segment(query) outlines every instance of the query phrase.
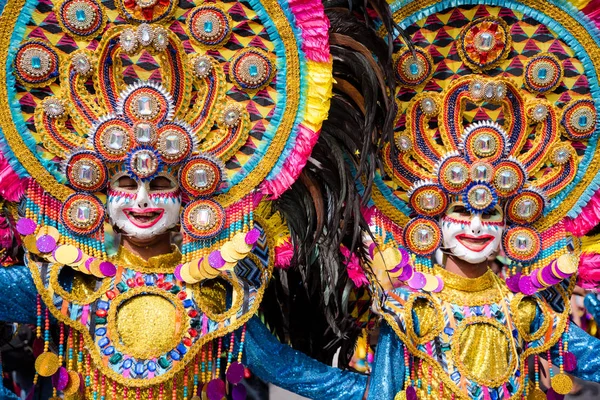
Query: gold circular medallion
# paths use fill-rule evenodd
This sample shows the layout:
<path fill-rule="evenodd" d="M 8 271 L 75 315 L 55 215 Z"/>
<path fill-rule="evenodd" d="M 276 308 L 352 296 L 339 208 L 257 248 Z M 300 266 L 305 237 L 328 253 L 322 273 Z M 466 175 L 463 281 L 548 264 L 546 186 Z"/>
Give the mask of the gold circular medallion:
<path fill-rule="evenodd" d="M 557 268 L 565 274 L 572 274 L 577 271 L 578 263 L 571 254 L 562 254 L 557 260 Z"/>
<path fill-rule="evenodd" d="M 537 388 L 532 388 L 527 397 L 528 400 L 546 400 L 547 396 L 546 395 L 541 389 Z"/>
<path fill-rule="evenodd" d="M 214 268 L 209 264 L 208 259 L 209 258 L 205 257 L 200 264 L 199 268 L 201 273 L 205 279 L 212 279 L 216 277 L 220 274 L 220 271 Z"/>
<path fill-rule="evenodd" d="M 199 280 L 192 277 L 190 269 L 190 263 L 187 263 L 183 264 L 180 270 L 180 273 L 181 277 L 186 283 L 191 284 L 197 283 Z"/>
<path fill-rule="evenodd" d="M 551 381 L 551 385 L 555 392 L 559 394 L 566 395 L 571 391 L 573 387 L 573 383 L 571 377 L 563 373 L 561 373 L 554 376 Z"/>
<path fill-rule="evenodd" d="M 98 259 L 94 259 L 89 265 L 89 270 L 91 274 L 99 278 L 104 278 L 104 274 L 100 271 L 100 265 L 102 261 Z"/>
<path fill-rule="evenodd" d="M 35 235 L 28 235 L 23 238 L 23 244 L 26 249 L 30 252 L 36 254 L 40 254 L 40 253 L 37 247 L 36 240 L 37 240 Z"/>
<path fill-rule="evenodd" d="M 436 277 L 428 273 L 423 273 L 426 279 L 426 283 L 422 290 L 424 290 L 428 292 L 431 292 L 438 288 L 439 284 L 439 282 Z"/>
<path fill-rule="evenodd" d="M 248 253 L 252 250 L 252 246 L 247 244 L 245 240 L 245 238 L 246 234 L 242 232 L 238 232 L 232 239 L 233 247 L 238 253 L 242 254 L 246 254 Z"/>
<path fill-rule="evenodd" d="M 51 226 L 45 225 L 41 227 L 40 228 L 36 236 L 36 238 L 38 238 L 44 235 L 46 235 L 51 236 L 57 243 L 60 237 L 60 234 L 56 228 Z"/>
<path fill-rule="evenodd" d="M 232 242 L 226 242 L 221 248 L 220 250 L 222 258 L 227 262 L 236 262 L 241 259 L 245 258 L 245 255 L 240 253 L 235 250 L 234 245 Z"/>
<path fill-rule="evenodd" d="M 391 270 L 395 268 L 401 261 L 401 255 L 397 248 L 393 248 L 391 247 L 386 249 L 382 252 L 382 256 L 385 263 L 385 266 L 387 270 Z"/>
<path fill-rule="evenodd" d="M 205 279 L 200 271 L 200 263 L 204 260 L 202 259 L 195 259 L 191 261 L 190 261 L 188 265 L 187 272 L 188 274 L 193 280 L 198 281 Z M 182 266 L 182 270 L 183 272 L 183 268 Z"/>
<path fill-rule="evenodd" d="M 81 382 L 80 377 L 78 373 L 74 371 L 68 371 L 69 377 L 69 379 L 67 385 L 64 389 L 63 391 L 65 395 L 73 395 L 75 394 L 79 391 Z"/>
<path fill-rule="evenodd" d="M 403 391 L 398 392 L 394 398 L 394 400 L 406 400 L 406 391 L 402 390 Z"/>
<path fill-rule="evenodd" d="M 35 363 L 35 368 L 37 373 L 41 376 L 45 377 L 49 377 L 55 374 L 58 370 L 60 366 L 59 359 L 57 355 L 51 352 L 46 351 L 41 354 L 36 358 Z"/>
<path fill-rule="evenodd" d="M 62 245 L 57 248 L 54 253 L 54 256 L 57 262 L 63 265 L 71 264 L 75 262 L 79 256 L 79 250 L 75 246 L 68 244 Z"/>

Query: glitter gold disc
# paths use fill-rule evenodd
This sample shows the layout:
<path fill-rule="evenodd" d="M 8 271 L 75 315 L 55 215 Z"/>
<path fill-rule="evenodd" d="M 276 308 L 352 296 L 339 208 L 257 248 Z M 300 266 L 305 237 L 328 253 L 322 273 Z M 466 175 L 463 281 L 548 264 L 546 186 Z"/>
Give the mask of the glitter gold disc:
<path fill-rule="evenodd" d="M 538 388 L 534 388 L 528 395 L 527 399 L 530 400 L 546 400 L 547 396 L 546 395 L 542 390 Z"/>
<path fill-rule="evenodd" d="M 99 278 L 103 278 L 104 276 L 100 270 L 100 265 L 102 261 L 98 259 L 94 259 L 89 265 L 89 270 L 91 274 Z"/>
<path fill-rule="evenodd" d="M 246 234 L 241 232 L 240 232 L 235 235 L 234 236 L 232 240 L 234 250 L 241 254 L 245 254 L 249 253 L 252 249 L 252 246 L 246 243 L 245 238 Z"/>
<path fill-rule="evenodd" d="M 198 282 L 199 280 L 196 279 L 191 276 L 190 269 L 190 263 L 186 263 L 181 267 L 180 274 L 181 276 L 184 281 L 189 284 L 193 284 Z"/>
<path fill-rule="evenodd" d="M 424 291 L 430 292 L 434 291 L 439 286 L 439 282 L 437 278 L 434 276 L 430 274 L 426 273 L 422 274 L 425 276 L 426 282 L 424 287 L 423 288 Z"/>
<path fill-rule="evenodd" d="M 220 274 L 220 271 L 210 266 L 209 261 L 208 263 L 208 258 L 205 257 L 200 264 L 200 270 L 202 275 L 207 279 L 212 279 L 216 277 Z"/>
<path fill-rule="evenodd" d="M 565 274 L 569 274 L 569 275 L 574 273 L 577 271 L 578 263 L 574 260 L 572 255 L 567 254 L 562 254 L 557 260 L 557 268 L 562 272 Z"/>
<path fill-rule="evenodd" d="M 81 262 L 73 265 L 74 268 L 87 275 L 90 275 L 91 273 L 86 267 L 86 263 L 87 261 L 90 257 L 84 254 L 82 257 Z"/>
<path fill-rule="evenodd" d="M 36 254 L 40 254 L 40 253 L 37 247 L 36 240 L 36 236 L 34 235 L 28 235 L 23 238 L 23 243 L 25 248 L 32 253 Z"/>
<path fill-rule="evenodd" d="M 195 259 L 191 261 L 190 260 L 187 270 L 188 275 L 195 281 L 199 281 L 205 278 L 200 271 L 200 263 L 201 263 L 203 259 Z M 183 272 L 183 268 L 182 266 L 182 270 Z"/>
<path fill-rule="evenodd" d="M 403 389 L 402 391 L 398 392 L 394 398 L 394 400 L 406 400 L 406 393 Z"/>
<path fill-rule="evenodd" d="M 240 253 L 235 250 L 234 245 L 232 242 L 227 242 L 220 248 L 222 258 L 227 262 L 236 262 L 241 259 L 245 258 L 245 255 Z"/>
<path fill-rule="evenodd" d="M 551 385 L 555 392 L 559 394 L 566 395 L 571 391 L 573 387 L 573 383 L 571 378 L 567 374 L 561 373 L 554 376 L 551 381 Z"/>
<path fill-rule="evenodd" d="M 36 358 L 35 363 L 35 368 L 37 373 L 41 376 L 45 377 L 49 377 L 55 374 L 58 370 L 60 366 L 59 358 L 56 354 L 46 351 L 41 354 Z"/>
<path fill-rule="evenodd" d="M 69 379 L 67 385 L 64 389 L 63 391 L 65 395 L 73 395 L 75 394 L 79 391 L 81 382 L 80 377 L 78 373 L 74 371 L 68 371 L 69 377 Z"/>
<path fill-rule="evenodd" d="M 64 265 L 71 264 L 75 262 L 79 256 L 79 250 L 75 246 L 68 244 L 57 247 L 55 251 L 54 256 L 57 262 Z"/>
<path fill-rule="evenodd" d="M 57 241 L 59 240 L 60 236 L 60 234 L 57 229 L 51 226 L 43 225 L 45 226 L 40 227 L 40 228 L 36 236 L 37 239 L 41 236 L 46 235 L 50 236 Z"/>
<path fill-rule="evenodd" d="M 394 269 L 401 261 L 401 255 L 397 248 L 389 248 L 386 249 L 382 252 L 382 256 L 385 263 L 386 269 L 389 270 Z"/>

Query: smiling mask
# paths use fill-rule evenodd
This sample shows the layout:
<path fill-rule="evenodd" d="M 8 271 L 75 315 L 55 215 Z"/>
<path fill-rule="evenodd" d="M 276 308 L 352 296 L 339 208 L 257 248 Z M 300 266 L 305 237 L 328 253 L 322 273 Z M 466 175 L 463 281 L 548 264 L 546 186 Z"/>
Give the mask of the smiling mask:
<path fill-rule="evenodd" d="M 131 179 L 127 175 L 121 174 L 114 176 L 111 180 L 108 192 L 107 212 L 111 222 L 115 226 L 124 234 L 142 240 L 148 239 L 164 233 L 178 224 L 181 204 L 181 194 L 176 179 L 172 176 L 166 174 L 159 176 L 151 181 L 146 182 Z"/>
<path fill-rule="evenodd" d="M 498 253 L 501 243 L 504 228 L 503 213 L 500 207 L 494 207 L 490 212 L 475 214 L 470 213 L 462 202 L 456 202 L 451 204 L 446 212 L 442 217 L 440 222 L 442 233 L 443 248 L 460 259 L 473 264 L 480 263 L 493 258 Z"/>

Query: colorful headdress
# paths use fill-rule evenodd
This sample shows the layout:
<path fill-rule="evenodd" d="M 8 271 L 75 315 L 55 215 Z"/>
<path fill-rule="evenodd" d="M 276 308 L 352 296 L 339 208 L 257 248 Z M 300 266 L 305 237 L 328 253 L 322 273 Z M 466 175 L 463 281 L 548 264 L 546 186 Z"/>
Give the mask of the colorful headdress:
<path fill-rule="evenodd" d="M 7 3 L 0 22 L 2 59 L 0 103 L 5 111 L 0 117 L 3 170 L 11 169 L 22 178 L 30 178 L 17 228 L 29 253 L 43 258 L 29 263 L 37 288 L 54 317 L 78 330 L 97 368 L 115 384 L 152 391 L 154 386 L 176 379 L 206 343 L 240 327 L 257 309 L 275 261 L 275 249 L 283 224 L 269 233 L 270 222 L 255 214 L 262 197 L 277 198 L 297 179 L 315 143 L 329 105 L 332 81 L 327 31 L 329 25 L 319 1 L 228 1 L 188 2 L 127 0 L 104 3 L 94 0 L 16 0 Z M 145 182 L 164 172 L 177 177 L 184 194 L 182 264 L 138 269 L 124 268 L 108 256 L 105 241 L 105 188 L 110 177 L 122 173 Z M 144 293 L 159 307 L 169 303 L 176 318 L 174 341 L 149 344 L 146 350 L 115 331 L 116 312 Z M 98 282 L 91 291 L 77 294 L 59 281 L 69 268 Z M 232 287 L 229 310 L 212 307 L 217 289 L 205 284 L 219 276 Z M 56 356 L 45 352 L 39 362 L 42 373 L 51 375 L 57 369 Z M 137 315 L 129 315 L 130 328 L 135 328 Z"/>
<path fill-rule="evenodd" d="M 376 206 L 398 226 L 403 227 L 399 240 L 417 257 L 416 265 L 431 266 L 431 256 L 441 243 L 441 233 L 437 219 L 454 200 L 461 200 L 472 213 L 485 213 L 498 204 L 505 209 L 507 227 L 503 239 L 504 252 L 533 282 L 525 291 L 532 291 L 556 283 L 576 270 L 564 257 L 557 267 L 555 260 L 567 253 L 571 242 L 568 229 L 597 189 L 598 129 L 598 59 L 600 35 L 595 25 L 571 5 L 555 2 L 500 3 L 493 1 L 465 1 L 460 3 L 433 2 L 392 2 L 394 19 L 412 40 L 416 50 L 409 49 L 399 40 L 394 43 L 394 63 L 397 85 L 396 97 L 399 111 L 395 131 L 395 143 L 389 143 L 384 150 L 386 175 L 377 176 L 373 199 Z"/>

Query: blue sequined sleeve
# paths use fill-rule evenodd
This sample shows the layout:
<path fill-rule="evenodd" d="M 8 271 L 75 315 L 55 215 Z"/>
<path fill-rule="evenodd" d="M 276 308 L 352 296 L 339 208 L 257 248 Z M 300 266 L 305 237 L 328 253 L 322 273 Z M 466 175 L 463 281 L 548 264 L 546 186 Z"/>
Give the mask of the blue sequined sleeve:
<path fill-rule="evenodd" d="M 403 360 L 403 344 L 389 326 L 384 323 L 381 328 L 377 345 L 374 363 L 369 386 L 369 391 L 368 400 L 393 399 L 398 392 L 403 388 L 405 372 Z"/>
<path fill-rule="evenodd" d="M 589 335 L 575 324 L 571 324 L 569 328 L 568 346 L 568 350 L 574 354 L 577 359 L 577 368 L 573 371 L 568 373 L 584 380 L 600 382 L 600 340 Z M 554 346 L 552 353 L 554 365 L 559 365 L 558 346 Z"/>
<path fill-rule="evenodd" d="M 0 268 L 0 321 L 24 323 L 29 323 L 34 324 L 36 321 L 36 296 L 37 292 L 28 268 L 24 266 L 15 266 L 13 267 Z"/>
<path fill-rule="evenodd" d="M 367 377 L 357 373 L 341 370 L 321 363 L 290 347 L 279 342 L 257 318 L 252 318 L 247 325 L 246 342 L 244 354 L 246 364 L 254 374 L 263 380 L 305 397 L 313 399 L 324 399 L 333 400 L 338 399 L 359 400 L 363 398 L 367 383 Z"/>

